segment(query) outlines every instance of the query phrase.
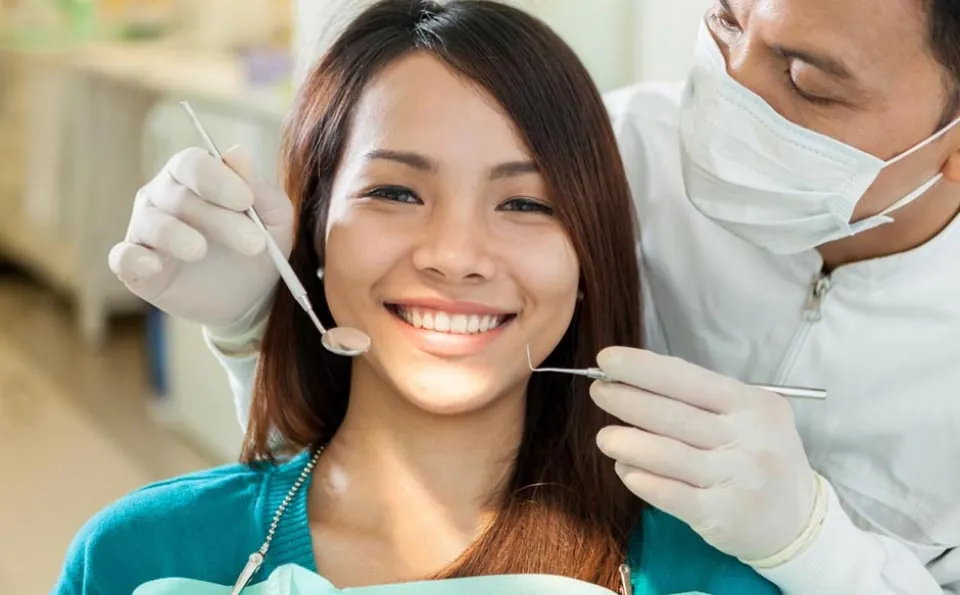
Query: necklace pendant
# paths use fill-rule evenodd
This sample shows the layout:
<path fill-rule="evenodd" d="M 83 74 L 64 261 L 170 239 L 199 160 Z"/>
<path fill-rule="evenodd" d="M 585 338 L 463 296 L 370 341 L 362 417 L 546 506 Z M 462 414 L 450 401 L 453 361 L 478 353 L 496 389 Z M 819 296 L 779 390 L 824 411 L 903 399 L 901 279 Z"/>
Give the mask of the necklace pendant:
<path fill-rule="evenodd" d="M 258 551 L 250 555 L 247 563 L 237 580 L 230 595 L 239 595 L 250 582 L 262 565 L 264 561 L 264 556 Z"/>

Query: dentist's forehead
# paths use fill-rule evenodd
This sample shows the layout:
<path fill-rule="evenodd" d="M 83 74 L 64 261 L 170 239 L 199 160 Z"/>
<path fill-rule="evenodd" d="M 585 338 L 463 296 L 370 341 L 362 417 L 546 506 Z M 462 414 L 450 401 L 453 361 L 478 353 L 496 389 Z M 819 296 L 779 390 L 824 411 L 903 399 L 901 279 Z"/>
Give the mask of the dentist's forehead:
<path fill-rule="evenodd" d="M 841 65 L 854 77 L 865 84 L 883 81 L 893 71 L 916 64 L 917 58 L 928 57 L 926 20 L 922 0 L 844 0 L 840 2 L 833 0 L 717 0 L 718 4 L 728 6 L 744 29 L 757 34 L 767 46 L 807 53 Z"/>

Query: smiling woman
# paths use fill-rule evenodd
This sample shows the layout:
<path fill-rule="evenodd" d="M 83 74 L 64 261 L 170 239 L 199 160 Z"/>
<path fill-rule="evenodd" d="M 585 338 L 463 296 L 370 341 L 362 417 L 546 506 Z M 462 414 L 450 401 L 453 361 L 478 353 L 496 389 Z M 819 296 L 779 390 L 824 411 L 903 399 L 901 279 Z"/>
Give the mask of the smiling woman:
<path fill-rule="evenodd" d="M 498 2 L 389 0 L 378 3 L 354 21 L 307 78 L 288 124 L 285 155 L 287 188 L 297 216 L 290 264 L 309 290 L 323 322 L 360 329 L 372 338 L 372 350 L 352 360 L 325 351 L 313 326 L 286 291 L 276 293 L 263 343 L 243 458 L 245 464 L 148 487 L 97 516 L 78 537 L 71 551 L 59 593 L 126 593 L 146 583 L 151 594 L 176 592 L 167 576 L 232 585 L 250 552 L 253 583 L 295 565 L 323 576 L 321 591 L 426 579 L 537 575 L 545 582 L 518 581 L 511 592 L 556 594 L 559 576 L 571 593 L 634 588 L 644 595 L 699 589 L 717 595 L 777 592 L 750 569 L 706 546 L 689 528 L 662 514 L 644 511 L 594 445 L 596 433 L 616 420 L 593 405 L 585 381 L 547 373 L 532 377 L 525 354 L 528 345 L 535 363 L 568 368 L 589 367 L 602 347 L 640 344 L 639 286 L 632 205 L 608 116 L 596 88 L 572 51 L 541 23 Z M 485 583 L 488 592 L 506 593 L 502 583 Z M 453 593 L 465 584 L 449 581 Z"/>
<path fill-rule="evenodd" d="M 269 455 L 270 435 L 275 428 L 295 450 L 332 440 L 319 468 L 337 459 L 342 443 L 385 434 L 426 456 L 439 448 L 451 454 L 496 435 L 466 478 L 450 469 L 436 469 L 460 486 L 473 485 L 469 498 L 494 514 L 479 533 L 475 522 L 417 574 L 449 575 L 527 571 L 550 572 L 615 586 L 627 536 L 641 505 L 624 490 L 613 470 L 591 446 L 597 430 L 613 421 L 592 406 L 584 382 L 571 387 L 565 378 L 548 377 L 531 380 L 523 353 L 529 342 L 535 359 L 569 367 L 591 365 L 595 353 L 609 344 L 639 345 L 638 273 L 632 256 L 635 244 L 630 198 L 608 118 L 596 90 L 570 50 L 543 28 L 525 18 L 507 23 L 514 11 L 495 4 L 457 3 L 431 16 L 410 12 L 409 3 L 388 3 L 356 21 L 308 77 L 289 129 L 287 188 L 299 216 L 291 264 L 303 279 L 322 265 L 323 283 L 307 289 L 326 296 L 327 317 L 367 332 L 375 346 L 370 355 L 351 363 L 317 353 L 317 337 L 302 322 L 294 301 L 277 299 L 262 347 L 259 381 L 251 412 L 246 456 L 251 460 Z M 356 560 L 338 560 L 322 573 L 352 585 L 360 571 Z M 351 496 L 332 490 L 323 500 L 331 517 L 353 516 L 336 503 Z M 321 554 L 341 539 L 331 531 L 318 541 Z M 545 113 L 541 97 L 563 98 L 559 106 Z M 454 325 L 472 327 L 476 332 L 455 332 Z M 586 508 L 591 501 L 608 502 L 600 508 Z M 507 468 L 491 461 L 516 460 Z"/>

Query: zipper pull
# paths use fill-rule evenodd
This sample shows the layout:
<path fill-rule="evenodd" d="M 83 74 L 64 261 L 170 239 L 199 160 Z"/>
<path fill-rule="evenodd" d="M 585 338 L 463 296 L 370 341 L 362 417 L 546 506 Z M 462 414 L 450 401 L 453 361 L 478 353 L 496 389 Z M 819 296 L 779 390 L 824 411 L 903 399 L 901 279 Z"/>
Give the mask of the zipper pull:
<path fill-rule="evenodd" d="M 238 578 L 230 595 L 239 595 L 243 590 L 249 584 L 253 577 L 258 572 L 264 561 L 264 556 L 258 551 L 250 555 L 247 563 Z"/>
<path fill-rule="evenodd" d="M 629 564 L 623 564 L 619 566 L 619 571 L 621 582 L 620 595 L 633 595 L 631 576 L 631 570 Z"/>
<path fill-rule="evenodd" d="M 815 322 L 821 320 L 821 309 L 823 300 L 830 288 L 830 277 L 826 275 L 821 274 L 815 282 L 810 295 L 807 300 L 804 311 L 804 319 Z"/>

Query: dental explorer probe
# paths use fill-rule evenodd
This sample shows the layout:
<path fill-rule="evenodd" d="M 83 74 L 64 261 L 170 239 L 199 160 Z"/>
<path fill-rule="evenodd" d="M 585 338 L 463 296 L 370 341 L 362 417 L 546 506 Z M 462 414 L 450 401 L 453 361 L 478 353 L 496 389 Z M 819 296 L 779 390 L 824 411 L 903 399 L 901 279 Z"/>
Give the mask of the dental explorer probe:
<path fill-rule="evenodd" d="M 827 399 L 827 391 L 823 389 L 760 384 L 749 384 L 749 386 L 779 394 L 785 397 L 792 398 L 819 400 Z M 528 343 L 526 347 L 526 352 L 529 369 L 533 372 L 549 372 L 575 375 L 605 382 L 617 382 L 599 368 L 574 369 L 560 368 L 534 368 Z"/>

